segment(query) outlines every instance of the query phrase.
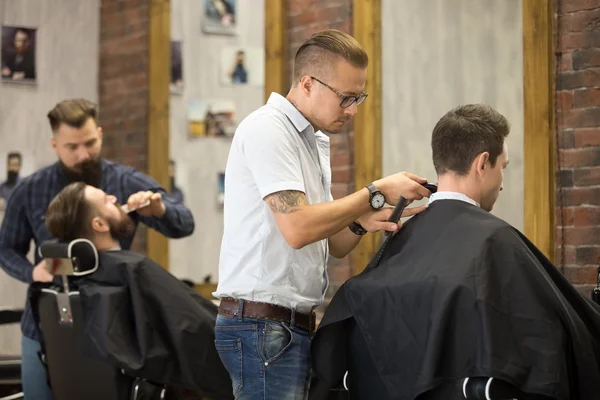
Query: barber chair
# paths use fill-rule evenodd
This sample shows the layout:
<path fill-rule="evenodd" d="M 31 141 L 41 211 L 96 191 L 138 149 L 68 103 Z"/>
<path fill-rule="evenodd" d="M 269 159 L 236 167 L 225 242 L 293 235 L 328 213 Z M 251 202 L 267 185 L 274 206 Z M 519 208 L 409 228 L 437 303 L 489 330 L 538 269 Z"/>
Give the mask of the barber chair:
<path fill-rule="evenodd" d="M 51 273 L 62 278 L 62 287 L 55 286 L 36 289 L 32 295 L 32 304 L 41 335 L 42 352 L 40 356 L 47 369 L 49 384 L 56 400 L 100 400 L 113 399 L 118 400 L 167 399 L 167 388 L 127 375 L 121 370 L 103 361 L 87 355 L 84 346 L 84 321 L 80 296 L 78 291 L 71 291 L 70 286 L 76 278 L 94 273 L 98 266 L 98 254 L 93 244 L 85 239 L 77 239 L 68 243 L 48 241 L 41 245 L 40 253 Z"/>
<path fill-rule="evenodd" d="M 591 296 L 593 301 L 597 304 L 600 305 L 600 267 L 599 265 L 597 272 L 597 286 L 594 288 L 593 288 Z"/>
<path fill-rule="evenodd" d="M 532 399 L 513 386 L 498 379 L 486 377 L 469 377 L 449 381 L 442 383 L 437 387 L 419 396 L 417 400 L 462 400 L 466 399 L 473 400 L 528 400 Z M 371 369 L 376 370 L 376 364 L 368 352 L 366 342 L 360 330 L 353 321 L 347 325 L 349 329 L 348 346 L 354 350 L 349 353 L 348 368 L 343 381 L 343 389 L 349 391 L 348 399 L 358 398 L 363 399 L 369 399 L 372 394 L 377 392 L 377 388 L 383 388 L 384 384 L 377 374 L 366 376 L 357 372 Z M 340 393 L 332 393 L 335 399 L 341 399 Z"/>
<path fill-rule="evenodd" d="M 17 399 L 22 399 L 23 397 L 21 390 L 21 359 L 20 355 L 10 355 L 0 354 L 0 400 Z M 0 308 L 0 326 L 11 324 L 18 324 L 21 319 L 23 311 L 22 309 L 5 308 Z"/>
<path fill-rule="evenodd" d="M 349 332 L 348 339 L 348 346 L 354 350 L 348 353 L 348 371 L 344 374 L 343 381 L 336 387 L 332 389 L 324 396 L 322 390 L 318 387 L 311 392 L 310 399 L 342 400 L 365 399 L 377 398 L 383 400 L 388 398 L 383 395 L 387 390 L 377 374 L 362 374 L 358 371 L 376 370 L 376 364 L 368 353 L 366 341 L 353 321 L 344 328 Z M 445 381 L 429 391 L 418 396 L 415 400 L 549 400 L 555 400 L 545 397 L 527 395 L 512 385 L 499 379 L 488 377 L 468 377 Z"/>

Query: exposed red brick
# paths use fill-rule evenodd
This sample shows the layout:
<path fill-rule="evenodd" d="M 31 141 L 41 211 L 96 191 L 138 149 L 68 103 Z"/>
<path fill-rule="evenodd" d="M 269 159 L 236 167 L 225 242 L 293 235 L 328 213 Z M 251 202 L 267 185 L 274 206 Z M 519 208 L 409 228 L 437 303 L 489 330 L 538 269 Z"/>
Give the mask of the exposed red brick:
<path fill-rule="evenodd" d="M 569 0 L 567 1 L 561 1 L 560 10 L 564 13 L 596 9 L 600 7 L 598 0 Z"/>
<path fill-rule="evenodd" d="M 583 109 L 573 109 L 560 112 L 557 113 L 558 120 L 563 126 L 567 126 L 573 128 L 581 128 L 596 127 L 600 126 L 600 108 L 587 108 Z M 600 83 L 600 74 L 598 77 Z"/>
<path fill-rule="evenodd" d="M 595 226 L 600 225 L 600 207 L 596 206 L 597 207 L 575 207 L 573 210 L 573 224 L 580 227 L 587 226 Z"/>
<path fill-rule="evenodd" d="M 579 51 L 575 51 L 572 56 L 572 65 L 574 70 L 586 69 L 587 68 L 600 67 L 600 49 L 593 48 L 595 49 L 588 49 Z"/>
<path fill-rule="evenodd" d="M 574 132 L 574 145 L 577 147 L 600 146 L 600 129 L 579 129 Z"/>
<path fill-rule="evenodd" d="M 573 174 L 573 184 L 576 186 L 600 186 L 600 165 L 595 167 L 590 167 L 574 169 L 572 172 Z"/>
<path fill-rule="evenodd" d="M 572 105 L 576 108 L 600 107 L 600 88 L 594 88 L 592 89 L 585 89 L 577 90 L 573 92 L 573 103 Z M 600 109 L 596 111 L 600 112 Z"/>
<path fill-rule="evenodd" d="M 576 284 L 584 284 L 592 282 L 596 279 L 597 273 L 597 269 L 592 266 L 564 266 L 563 272 L 565 276 L 571 283 Z"/>
<path fill-rule="evenodd" d="M 351 168 L 347 165 L 343 166 L 332 168 L 332 181 L 340 183 L 345 183 L 343 182 L 349 183 L 351 182 L 353 177 Z"/>
<path fill-rule="evenodd" d="M 600 226 L 592 226 L 580 227 L 575 226 L 575 227 L 564 227 L 563 239 L 565 245 L 580 246 L 592 246 L 597 245 L 600 241 Z"/>
<path fill-rule="evenodd" d="M 574 208 L 572 207 L 565 207 L 561 209 L 559 208 L 558 207 L 555 211 L 555 216 L 557 223 L 561 224 L 564 226 L 572 226 L 574 222 Z"/>
<path fill-rule="evenodd" d="M 562 194 L 561 198 L 563 207 L 575 206 L 588 205 L 600 205 L 600 187 L 573 187 L 571 188 L 562 188 Z"/>
<path fill-rule="evenodd" d="M 558 109 L 563 110 L 567 110 L 573 108 L 573 92 L 571 91 L 563 91 L 558 93 L 557 94 L 557 105 Z"/>
<path fill-rule="evenodd" d="M 558 84 L 558 88 L 562 90 L 569 90 L 595 86 L 600 79 L 600 68 L 591 68 L 589 69 L 574 71 L 565 72 L 561 73 L 559 79 Z"/>
<path fill-rule="evenodd" d="M 600 165 L 600 147 L 588 147 L 584 148 L 567 149 L 560 150 L 560 165 L 564 168 L 587 166 L 593 166 Z"/>
<path fill-rule="evenodd" d="M 561 19 L 561 33 L 579 32 L 594 31 L 600 29 L 600 7 L 597 6 L 596 8 L 581 12 L 564 15 Z"/>
<path fill-rule="evenodd" d="M 102 0 L 100 10 L 101 28 L 100 39 L 99 104 L 99 124 L 104 131 L 103 155 L 107 158 L 136 168 L 142 171 L 147 171 L 147 120 L 148 98 L 148 66 L 149 54 L 148 41 L 149 29 L 148 22 L 149 18 L 147 2 L 136 0 Z M 146 247 L 146 227 L 140 225 L 133 243 L 133 249 L 144 252 Z"/>
<path fill-rule="evenodd" d="M 559 61 L 558 70 L 562 72 L 568 71 L 572 71 L 573 69 L 572 52 L 566 52 L 561 54 Z"/>
<path fill-rule="evenodd" d="M 596 48 L 600 47 L 600 31 L 594 31 L 592 32 L 582 32 L 570 33 L 561 35 L 559 46 L 559 51 L 570 51 L 579 49 Z"/>

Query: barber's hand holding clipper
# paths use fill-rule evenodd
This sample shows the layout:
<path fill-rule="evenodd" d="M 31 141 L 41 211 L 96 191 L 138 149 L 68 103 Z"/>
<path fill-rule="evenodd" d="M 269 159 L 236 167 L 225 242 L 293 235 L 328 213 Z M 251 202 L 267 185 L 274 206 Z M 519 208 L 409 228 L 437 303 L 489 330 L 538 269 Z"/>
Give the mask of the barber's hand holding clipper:
<path fill-rule="evenodd" d="M 367 186 L 370 193 L 370 202 L 373 210 L 366 213 L 359 217 L 356 222 L 362 226 L 368 232 L 384 231 L 395 232 L 399 229 L 400 223 L 388 222 L 393 212 L 394 208 L 384 206 L 387 204 L 392 205 L 396 205 L 402 196 L 407 200 L 407 205 L 416 200 L 420 200 L 431 195 L 430 191 L 421 184 L 427 183 L 427 179 L 418 176 L 407 172 L 401 172 L 378 180 Z M 402 213 L 401 217 L 409 217 L 417 214 L 425 210 L 426 206 L 422 206 L 410 208 L 405 208 Z"/>
<path fill-rule="evenodd" d="M 131 195 L 128 199 L 126 206 L 123 207 L 123 211 L 128 213 L 129 212 L 135 211 L 142 216 L 150 217 L 151 216 L 158 218 L 162 218 L 166 211 L 166 207 L 163 202 L 161 193 L 157 193 L 150 191 L 141 191 Z"/>

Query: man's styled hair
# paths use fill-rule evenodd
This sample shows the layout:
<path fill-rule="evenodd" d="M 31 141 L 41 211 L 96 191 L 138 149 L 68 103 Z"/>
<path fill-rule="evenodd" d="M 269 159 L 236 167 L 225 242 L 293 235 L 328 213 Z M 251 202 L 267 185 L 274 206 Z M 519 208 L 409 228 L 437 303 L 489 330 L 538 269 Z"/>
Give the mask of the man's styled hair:
<path fill-rule="evenodd" d="M 431 142 L 434 166 L 438 175 L 451 171 L 462 176 L 467 175 L 474 159 L 483 152 L 489 152 L 491 165 L 495 166 L 498 156 L 502 153 L 504 142 L 510 131 L 510 124 L 504 116 L 488 105 L 480 104 L 471 104 L 457 107 L 445 114 L 438 122 L 433 131 Z"/>
<path fill-rule="evenodd" d="M 79 238 L 83 238 L 92 239 L 92 233 L 90 223 L 91 219 L 96 215 L 96 210 L 95 206 L 85 199 L 85 190 L 86 184 L 83 182 L 76 182 L 70 184 L 61 190 L 54 198 L 48 206 L 45 217 L 45 224 L 48 231 L 52 236 L 62 241 L 70 241 Z"/>
<path fill-rule="evenodd" d="M 325 79 L 336 58 L 344 60 L 353 66 L 359 68 L 366 68 L 368 65 L 368 56 L 364 48 L 351 36 L 341 31 L 333 29 L 329 29 L 315 33 L 306 41 L 302 44 L 296 53 L 294 62 L 293 83 L 298 83 L 303 76 L 308 75 L 315 76 L 316 78 Z"/>
<path fill-rule="evenodd" d="M 59 127 L 63 123 L 73 128 L 81 128 L 86 123 L 89 118 L 93 118 L 96 122 L 97 114 L 97 105 L 94 103 L 85 99 L 69 99 L 61 102 L 57 103 L 53 109 L 49 111 L 47 115 L 53 132 L 56 133 Z"/>
<path fill-rule="evenodd" d="M 20 162 L 22 160 L 22 156 L 20 152 L 9 152 L 7 156 L 7 161 L 14 158 L 18 158 Z"/>

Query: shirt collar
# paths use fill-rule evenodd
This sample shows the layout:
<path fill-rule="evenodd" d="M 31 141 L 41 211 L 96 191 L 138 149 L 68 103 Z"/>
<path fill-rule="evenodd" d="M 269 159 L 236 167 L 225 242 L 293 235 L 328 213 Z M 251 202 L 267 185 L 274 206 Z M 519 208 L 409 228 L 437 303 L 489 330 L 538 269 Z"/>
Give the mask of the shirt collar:
<path fill-rule="evenodd" d="M 462 193 L 449 191 L 439 191 L 432 194 L 429 199 L 429 204 L 437 200 L 458 200 L 466 202 L 476 206 L 480 207 L 479 203 L 478 203 L 469 197 Z"/>
<path fill-rule="evenodd" d="M 310 122 L 303 116 L 297 108 L 284 97 L 277 93 L 273 92 L 266 103 L 271 105 L 286 115 L 293 124 L 298 131 L 301 132 L 308 128 L 310 126 Z"/>

